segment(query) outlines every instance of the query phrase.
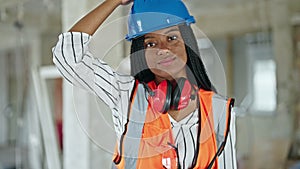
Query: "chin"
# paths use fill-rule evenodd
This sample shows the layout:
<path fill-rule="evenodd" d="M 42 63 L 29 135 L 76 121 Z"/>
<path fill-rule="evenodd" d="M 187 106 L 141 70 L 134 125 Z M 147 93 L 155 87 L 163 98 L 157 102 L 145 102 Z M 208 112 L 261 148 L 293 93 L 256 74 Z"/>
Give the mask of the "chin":
<path fill-rule="evenodd" d="M 185 77 L 185 73 L 186 74 L 184 69 L 180 69 L 180 71 L 177 66 L 176 68 L 164 69 L 166 70 L 160 69 L 153 69 L 151 70 L 155 75 L 160 77 L 161 78 L 170 80 L 175 79 L 181 77 Z"/>

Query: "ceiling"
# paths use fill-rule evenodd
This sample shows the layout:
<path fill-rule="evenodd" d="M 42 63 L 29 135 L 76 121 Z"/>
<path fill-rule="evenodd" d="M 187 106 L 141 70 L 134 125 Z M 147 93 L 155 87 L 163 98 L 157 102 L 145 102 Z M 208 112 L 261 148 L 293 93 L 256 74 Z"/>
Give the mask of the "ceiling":
<path fill-rule="evenodd" d="M 17 20 L 24 20 L 24 22 L 31 24 L 38 24 L 42 22 L 46 18 L 48 19 L 59 20 L 61 13 L 61 0 L 0 0 L 0 22 L 1 30 L 4 25 L 15 22 Z M 300 13 L 300 4 L 299 0 L 218 0 L 214 1 L 210 0 L 184 0 L 188 7 L 193 13 L 193 15 L 199 16 L 210 15 L 221 15 L 225 16 L 230 11 L 242 10 L 248 8 L 259 8 L 267 5 L 271 2 L 276 1 L 289 1 L 289 7 L 292 13 L 296 12 Z"/>
<path fill-rule="evenodd" d="M 184 0 L 188 7 L 199 23 L 199 27 L 205 30 L 213 32 L 215 36 L 217 36 L 230 33 L 230 32 L 249 31 L 256 29 L 264 23 L 269 23 L 265 19 L 269 17 L 269 13 L 267 11 L 270 2 L 277 1 L 289 2 L 289 8 L 292 14 L 293 22 L 300 23 L 300 4 L 299 0 L 218 0 L 214 1 L 210 0 Z M 0 50 L 9 46 L 10 42 L 14 44 L 15 40 L 11 38 L 11 35 L 18 32 L 22 28 L 27 28 L 26 31 L 38 30 L 42 33 L 48 32 L 48 33 L 60 31 L 61 29 L 61 0 L 0 0 L 0 32 L 2 37 L 0 41 Z"/>

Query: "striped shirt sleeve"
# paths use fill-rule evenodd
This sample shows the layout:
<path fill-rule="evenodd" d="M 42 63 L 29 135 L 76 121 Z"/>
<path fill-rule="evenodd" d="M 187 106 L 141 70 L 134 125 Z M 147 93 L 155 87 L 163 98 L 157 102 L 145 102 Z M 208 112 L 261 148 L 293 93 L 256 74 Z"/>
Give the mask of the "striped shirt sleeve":
<path fill-rule="evenodd" d="M 236 152 L 236 124 L 235 126 L 236 120 L 236 116 L 234 110 L 235 109 L 232 109 L 230 119 L 230 127 L 228 135 L 225 146 L 223 151 L 218 158 L 218 162 L 219 166 L 220 169 L 237 169 Z"/>
<path fill-rule="evenodd" d="M 86 33 L 78 32 L 65 32 L 67 33 L 60 34 L 56 46 L 52 48 L 53 57 L 53 61 L 63 77 L 68 81 L 74 85 L 82 87 L 90 92 L 95 94 L 105 103 L 112 109 L 118 107 L 118 104 L 120 101 L 122 96 L 121 91 L 127 91 L 127 93 L 131 93 L 132 88 L 134 84 L 134 77 L 127 75 L 122 75 L 113 70 L 112 68 L 103 61 L 99 59 L 95 59 L 88 49 L 88 45 L 92 37 Z M 130 97 L 126 98 L 121 99 L 127 99 Z"/>

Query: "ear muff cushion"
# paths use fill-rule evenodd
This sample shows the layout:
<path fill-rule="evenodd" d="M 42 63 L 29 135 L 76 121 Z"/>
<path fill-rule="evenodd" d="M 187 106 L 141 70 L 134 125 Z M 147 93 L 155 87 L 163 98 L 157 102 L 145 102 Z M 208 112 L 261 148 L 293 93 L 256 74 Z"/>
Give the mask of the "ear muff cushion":
<path fill-rule="evenodd" d="M 184 78 L 181 78 L 177 80 L 177 84 L 173 91 L 172 98 L 171 108 L 175 110 L 179 110 L 185 108 L 189 104 L 191 91 L 192 88 L 190 83 L 189 82 L 189 81 Z"/>
<path fill-rule="evenodd" d="M 155 90 L 153 90 L 154 94 L 154 96 L 152 96 L 152 108 L 156 111 L 163 113 L 165 113 L 169 110 L 171 102 L 172 88 L 171 84 L 169 81 L 165 80 L 159 84 Z"/>

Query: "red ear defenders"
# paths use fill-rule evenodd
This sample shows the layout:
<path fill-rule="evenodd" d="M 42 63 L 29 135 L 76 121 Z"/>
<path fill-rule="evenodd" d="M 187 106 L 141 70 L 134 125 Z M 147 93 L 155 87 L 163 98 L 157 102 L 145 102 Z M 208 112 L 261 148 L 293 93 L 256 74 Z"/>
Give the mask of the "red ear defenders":
<path fill-rule="evenodd" d="M 154 81 L 149 82 L 148 84 L 144 84 L 146 89 L 149 93 L 149 101 L 153 109 L 158 112 L 165 113 L 170 109 L 175 110 L 179 110 L 184 108 L 188 106 L 190 99 L 195 99 L 195 96 L 191 94 L 192 87 L 190 83 L 187 79 L 183 78 L 179 78 L 176 84 L 173 88 L 171 82 L 167 80 L 162 81 L 161 83 L 157 85 Z"/>

